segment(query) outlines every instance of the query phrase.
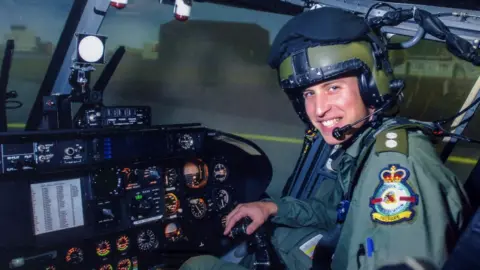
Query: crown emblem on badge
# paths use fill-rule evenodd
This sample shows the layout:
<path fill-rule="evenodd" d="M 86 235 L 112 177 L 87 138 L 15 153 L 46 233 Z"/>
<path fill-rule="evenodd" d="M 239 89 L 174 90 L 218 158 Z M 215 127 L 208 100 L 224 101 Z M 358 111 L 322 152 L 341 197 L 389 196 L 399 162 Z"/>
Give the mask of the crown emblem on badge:
<path fill-rule="evenodd" d="M 390 168 L 385 170 L 381 171 L 380 176 L 382 180 L 386 183 L 389 183 L 400 182 L 405 179 L 408 175 L 407 171 L 404 169 L 399 168 L 395 165 L 391 165 Z"/>

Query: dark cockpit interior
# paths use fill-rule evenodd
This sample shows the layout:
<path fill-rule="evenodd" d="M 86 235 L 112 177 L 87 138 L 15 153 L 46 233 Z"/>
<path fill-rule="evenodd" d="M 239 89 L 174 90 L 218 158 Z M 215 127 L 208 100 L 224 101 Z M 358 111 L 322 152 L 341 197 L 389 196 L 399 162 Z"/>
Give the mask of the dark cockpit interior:
<path fill-rule="evenodd" d="M 185 10 L 176 10 L 174 23 L 165 23 L 153 39 L 175 40 L 169 43 L 142 44 L 136 50 L 123 45 L 107 48 L 109 42 L 121 33 L 134 39 L 141 35 L 142 29 L 131 28 L 105 36 L 99 30 L 107 14 L 128 20 L 142 16 L 128 11 L 129 6 L 140 7 L 142 0 L 74 0 L 61 4 L 69 7 L 55 45 L 32 38 L 42 53 L 48 51 L 48 64 L 39 68 L 27 61 L 44 57 L 31 52 L 26 44 L 18 41 L 31 39 L 18 34 L 15 39 L 5 34 L 0 80 L 0 139 L 0 269 L 31 270 L 75 269 L 90 270 L 145 270 L 176 269 L 190 257 L 201 254 L 225 256 L 246 239 L 240 223 L 231 237 L 223 235 L 226 215 L 238 204 L 283 195 L 308 198 L 316 183 L 305 178 L 298 182 L 287 181 L 302 149 L 304 127 L 296 117 L 286 97 L 277 89 L 275 74 L 263 68 L 271 37 L 260 27 L 253 27 L 247 19 L 245 25 L 202 21 L 186 22 Z M 407 92 L 405 110 L 407 115 L 425 119 L 459 111 L 479 90 L 469 92 L 480 72 L 446 56 L 435 41 L 429 40 L 427 46 L 393 55 L 395 68 L 407 78 L 407 82 L 420 88 L 426 84 L 442 91 L 428 91 L 428 105 L 416 97 L 420 91 Z M 479 175 L 479 149 L 455 143 L 442 143 L 438 150 L 448 152 L 444 160 L 467 180 Z M 269 24 L 273 29 L 306 8 L 297 1 L 227 1 L 229 6 L 245 8 L 273 16 L 285 16 Z M 35 93 L 28 93 L 28 112 L 21 116 L 5 113 L 22 105 L 14 100 L 23 90 L 11 91 L 9 84 L 10 71 L 27 68 L 42 70 L 40 75 L 23 71 L 25 89 L 36 79 L 41 78 Z M 153 94 L 142 97 L 151 87 L 170 88 L 169 79 L 177 81 L 175 90 L 155 94 L 169 103 L 160 109 L 147 105 Z M 248 130 L 275 131 L 276 136 L 240 136 L 242 132 L 226 132 L 250 123 Z M 188 100 L 185 113 L 195 121 L 178 121 L 177 99 Z M 478 136 L 478 128 L 461 124 L 457 132 Z M 207 123 L 229 122 L 208 127 L 197 122 L 195 112 L 200 112 Z M 215 105 L 228 115 L 241 108 L 242 112 L 224 122 Z M 464 36 L 478 34 L 478 30 L 456 27 L 456 31 Z M 234 99 L 226 91 L 209 91 L 227 86 L 237 89 Z M 249 38 L 224 37 L 239 30 L 249 34 Z M 116 94 L 120 105 L 108 105 L 103 101 Z M 9 29 L 24 34 L 26 27 L 12 24 Z M 400 40 L 411 33 L 404 29 L 392 37 Z M 177 1 L 149 1 L 149 4 L 175 5 Z M 271 143 L 286 142 L 288 147 L 258 143 L 263 139 Z M 448 99 L 452 103 L 444 109 L 436 100 Z M 24 120 L 18 129 L 10 122 L 12 118 Z M 222 49 L 234 51 L 241 57 L 221 53 Z M 205 80 L 198 89 L 196 79 L 197 74 Z M 108 90 L 112 84 L 120 90 L 114 94 Z M 10 9 L 17 1 L 7 0 L 5 4 Z M 215 39 L 229 41 L 215 47 Z M 225 33 L 216 36 L 205 29 Z M 91 48 L 91 44 L 102 47 L 98 52 Z M 201 64 L 188 62 L 201 57 Z M 247 49 L 235 47 L 242 41 Z M 26 59 L 20 69 L 15 63 Z M 250 80 L 244 80 L 237 74 L 245 74 Z M 211 0 L 212 6 L 224 1 Z M 304 1 L 310 7 L 316 1 Z M 109 29 L 115 29 L 115 23 L 109 23 Z M 451 89 L 463 88 L 460 94 Z M 452 76 L 446 84 L 443 77 Z M 256 234 L 258 242 L 264 236 Z M 474 115 L 475 107 L 467 113 Z M 182 30 L 191 34 L 182 36 Z M 223 79 L 223 85 L 214 85 Z M 231 67 L 232 73 L 223 72 Z"/>

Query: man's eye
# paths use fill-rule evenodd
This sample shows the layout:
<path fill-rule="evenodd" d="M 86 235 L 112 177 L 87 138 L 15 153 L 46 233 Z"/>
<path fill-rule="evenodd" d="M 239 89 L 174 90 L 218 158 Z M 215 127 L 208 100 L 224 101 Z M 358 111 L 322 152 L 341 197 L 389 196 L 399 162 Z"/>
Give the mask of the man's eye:
<path fill-rule="evenodd" d="M 310 97 L 315 94 L 311 91 L 306 91 L 303 93 L 303 97 L 306 98 Z"/>
<path fill-rule="evenodd" d="M 340 89 L 340 87 L 336 85 L 332 85 L 329 89 L 329 91 L 336 91 Z"/>

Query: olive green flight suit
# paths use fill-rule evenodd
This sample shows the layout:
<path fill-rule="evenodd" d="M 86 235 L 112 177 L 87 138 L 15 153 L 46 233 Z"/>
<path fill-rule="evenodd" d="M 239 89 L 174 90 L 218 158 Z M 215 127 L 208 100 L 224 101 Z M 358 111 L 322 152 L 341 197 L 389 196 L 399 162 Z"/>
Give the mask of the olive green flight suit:
<path fill-rule="evenodd" d="M 333 258 L 332 270 L 372 269 L 403 262 L 406 256 L 429 259 L 435 265 L 440 268 L 447 258 L 448 252 L 466 221 L 465 212 L 469 210 L 468 200 L 461 184 L 453 173 L 442 163 L 428 137 L 418 131 L 409 131 L 405 129 L 387 129 L 376 135 L 376 139 L 370 153 L 364 155 L 368 148 L 365 141 L 376 130 L 368 129 L 346 150 L 339 163 L 337 181 L 325 181 L 314 198 L 307 200 L 300 200 L 290 197 L 285 197 L 274 201 L 278 206 L 278 214 L 270 219 L 277 224 L 297 228 L 305 235 L 305 229 L 312 236 L 319 232 L 331 230 L 336 226 L 337 214 L 337 206 L 352 187 L 357 166 L 362 167 L 352 194 L 350 206 Z M 296 239 L 292 237 L 283 237 L 276 232 L 271 242 L 289 269 L 308 269 L 309 265 L 292 260 L 291 253 L 301 252 L 297 247 L 292 250 L 285 249 L 281 245 L 294 245 Z M 188 261 L 180 269 L 218 269 L 246 269 L 240 266 L 216 260 L 212 257 L 199 256 Z M 367 238 L 373 239 L 374 249 L 373 256 L 366 258 L 364 249 Z M 362 158 L 365 164 L 357 164 Z M 301 260 L 305 261 L 309 257 L 305 255 Z M 310 239 L 301 239 L 305 242 Z"/>

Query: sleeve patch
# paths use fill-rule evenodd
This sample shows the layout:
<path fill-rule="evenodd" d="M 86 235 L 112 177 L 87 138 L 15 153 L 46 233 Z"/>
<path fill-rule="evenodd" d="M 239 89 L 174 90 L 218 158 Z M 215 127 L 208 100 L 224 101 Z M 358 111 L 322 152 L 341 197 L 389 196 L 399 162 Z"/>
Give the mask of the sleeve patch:
<path fill-rule="evenodd" d="M 389 225 L 412 220 L 415 215 L 414 207 L 418 204 L 419 196 L 415 194 L 411 186 L 407 183 L 410 173 L 408 169 L 396 164 L 390 164 L 379 173 L 380 184 L 375 189 L 373 197 L 370 197 L 370 207 L 372 208 L 371 217 L 372 221 L 377 223 Z"/>

